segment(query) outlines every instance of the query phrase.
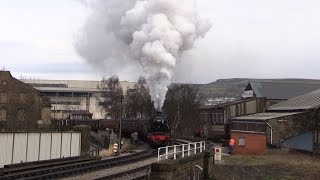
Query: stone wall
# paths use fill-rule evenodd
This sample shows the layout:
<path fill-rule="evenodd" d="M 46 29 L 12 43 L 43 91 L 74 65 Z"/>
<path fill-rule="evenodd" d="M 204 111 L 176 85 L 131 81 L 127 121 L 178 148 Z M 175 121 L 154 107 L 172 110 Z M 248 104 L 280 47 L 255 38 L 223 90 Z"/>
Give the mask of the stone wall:
<path fill-rule="evenodd" d="M 304 112 L 306 113 L 302 113 L 278 118 L 273 118 L 275 119 L 268 120 L 268 122 L 272 127 L 272 144 L 277 144 L 285 139 L 299 134 L 303 132 L 305 132 L 309 130 L 306 126 L 304 126 L 303 122 L 310 122 L 312 113 Z M 267 143 L 271 145 L 270 139 L 271 141 L 271 131 L 269 127 L 267 129 L 268 138 L 267 136 Z"/>
<path fill-rule="evenodd" d="M 150 179 L 155 180 L 180 180 L 193 179 L 194 177 L 202 179 L 209 179 L 212 177 L 213 173 L 213 166 L 214 162 L 213 153 L 208 151 L 206 151 L 206 152 L 179 159 L 175 160 L 171 160 L 171 159 L 160 161 L 151 165 L 151 172 Z M 203 170 L 203 171 L 199 169 L 196 165 L 200 166 Z"/>

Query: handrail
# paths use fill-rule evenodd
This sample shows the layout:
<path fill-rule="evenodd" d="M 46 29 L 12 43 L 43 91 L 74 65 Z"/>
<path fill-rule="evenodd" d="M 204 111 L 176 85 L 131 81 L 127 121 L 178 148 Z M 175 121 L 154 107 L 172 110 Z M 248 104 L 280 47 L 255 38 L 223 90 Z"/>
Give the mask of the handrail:
<path fill-rule="evenodd" d="M 162 158 L 167 159 L 174 158 L 172 159 L 177 159 L 178 154 L 179 156 L 180 154 L 183 159 L 185 156 L 185 155 L 189 156 L 193 154 L 202 153 L 205 149 L 205 141 L 199 141 L 201 142 L 197 142 L 185 144 L 177 145 L 162 147 L 158 148 L 158 160 L 159 162 Z M 161 151 L 164 151 L 163 155 L 162 153 L 161 155 Z M 191 147 L 192 146 L 194 147 Z"/>

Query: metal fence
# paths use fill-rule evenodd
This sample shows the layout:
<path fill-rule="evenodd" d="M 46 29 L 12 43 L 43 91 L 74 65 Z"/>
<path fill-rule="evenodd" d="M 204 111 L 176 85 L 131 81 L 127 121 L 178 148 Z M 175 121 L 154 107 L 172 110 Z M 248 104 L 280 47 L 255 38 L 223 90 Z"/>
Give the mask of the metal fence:
<path fill-rule="evenodd" d="M 51 132 L 53 133 L 0 133 L 0 169 L 5 165 L 18 163 L 54 159 L 68 157 L 79 156 L 81 152 L 81 134 L 73 132 L 67 133 L 57 133 Z"/>
<path fill-rule="evenodd" d="M 197 142 L 185 144 L 177 145 L 162 147 L 158 148 L 158 161 L 162 160 L 163 159 L 176 159 L 179 157 L 185 158 L 183 157 L 188 156 L 189 156 L 193 154 L 202 153 L 205 149 L 205 141 L 200 141 L 202 142 Z"/>

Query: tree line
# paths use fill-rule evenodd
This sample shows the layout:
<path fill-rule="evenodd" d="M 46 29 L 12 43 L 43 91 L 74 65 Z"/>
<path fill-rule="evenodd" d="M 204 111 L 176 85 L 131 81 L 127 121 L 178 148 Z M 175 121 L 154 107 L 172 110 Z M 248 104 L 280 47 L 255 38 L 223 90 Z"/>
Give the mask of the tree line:
<path fill-rule="evenodd" d="M 147 87 L 145 78 L 140 77 L 137 84 L 135 85 L 133 89 L 128 89 L 124 95 L 118 76 L 112 76 L 106 79 L 102 79 L 100 87 L 103 92 L 99 100 L 101 105 L 106 113 L 106 116 L 111 119 L 119 119 L 121 114 L 123 118 L 140 118 L 149 119 L 156 112 Z M 200 127 L 198 110 L 200 103 L 199 90 L 199 86 L 190 84 L 174 84 L 169 87 L 162 111 L 166 116 L 170 126 L 176 136 L 185 136 L 192 135 L 196 128 Z"/>

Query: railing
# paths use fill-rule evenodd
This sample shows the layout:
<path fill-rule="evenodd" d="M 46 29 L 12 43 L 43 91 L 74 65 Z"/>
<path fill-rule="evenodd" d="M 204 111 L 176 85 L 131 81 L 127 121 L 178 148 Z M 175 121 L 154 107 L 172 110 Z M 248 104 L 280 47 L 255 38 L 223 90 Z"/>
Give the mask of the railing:
<path fill-rule="evenodd" d="M 202 153 L 205 149 L 205 141 L 200 141 L 202 142 L 197 142 L 185 144 L 177 145 L 162 147 L 158 148 L 158 161 L 162 160 L 163 159 L 177 159 L 177 157 L 181 157 L 184 158 L 185 156 L 189 156 L 193 154 Z"/>

